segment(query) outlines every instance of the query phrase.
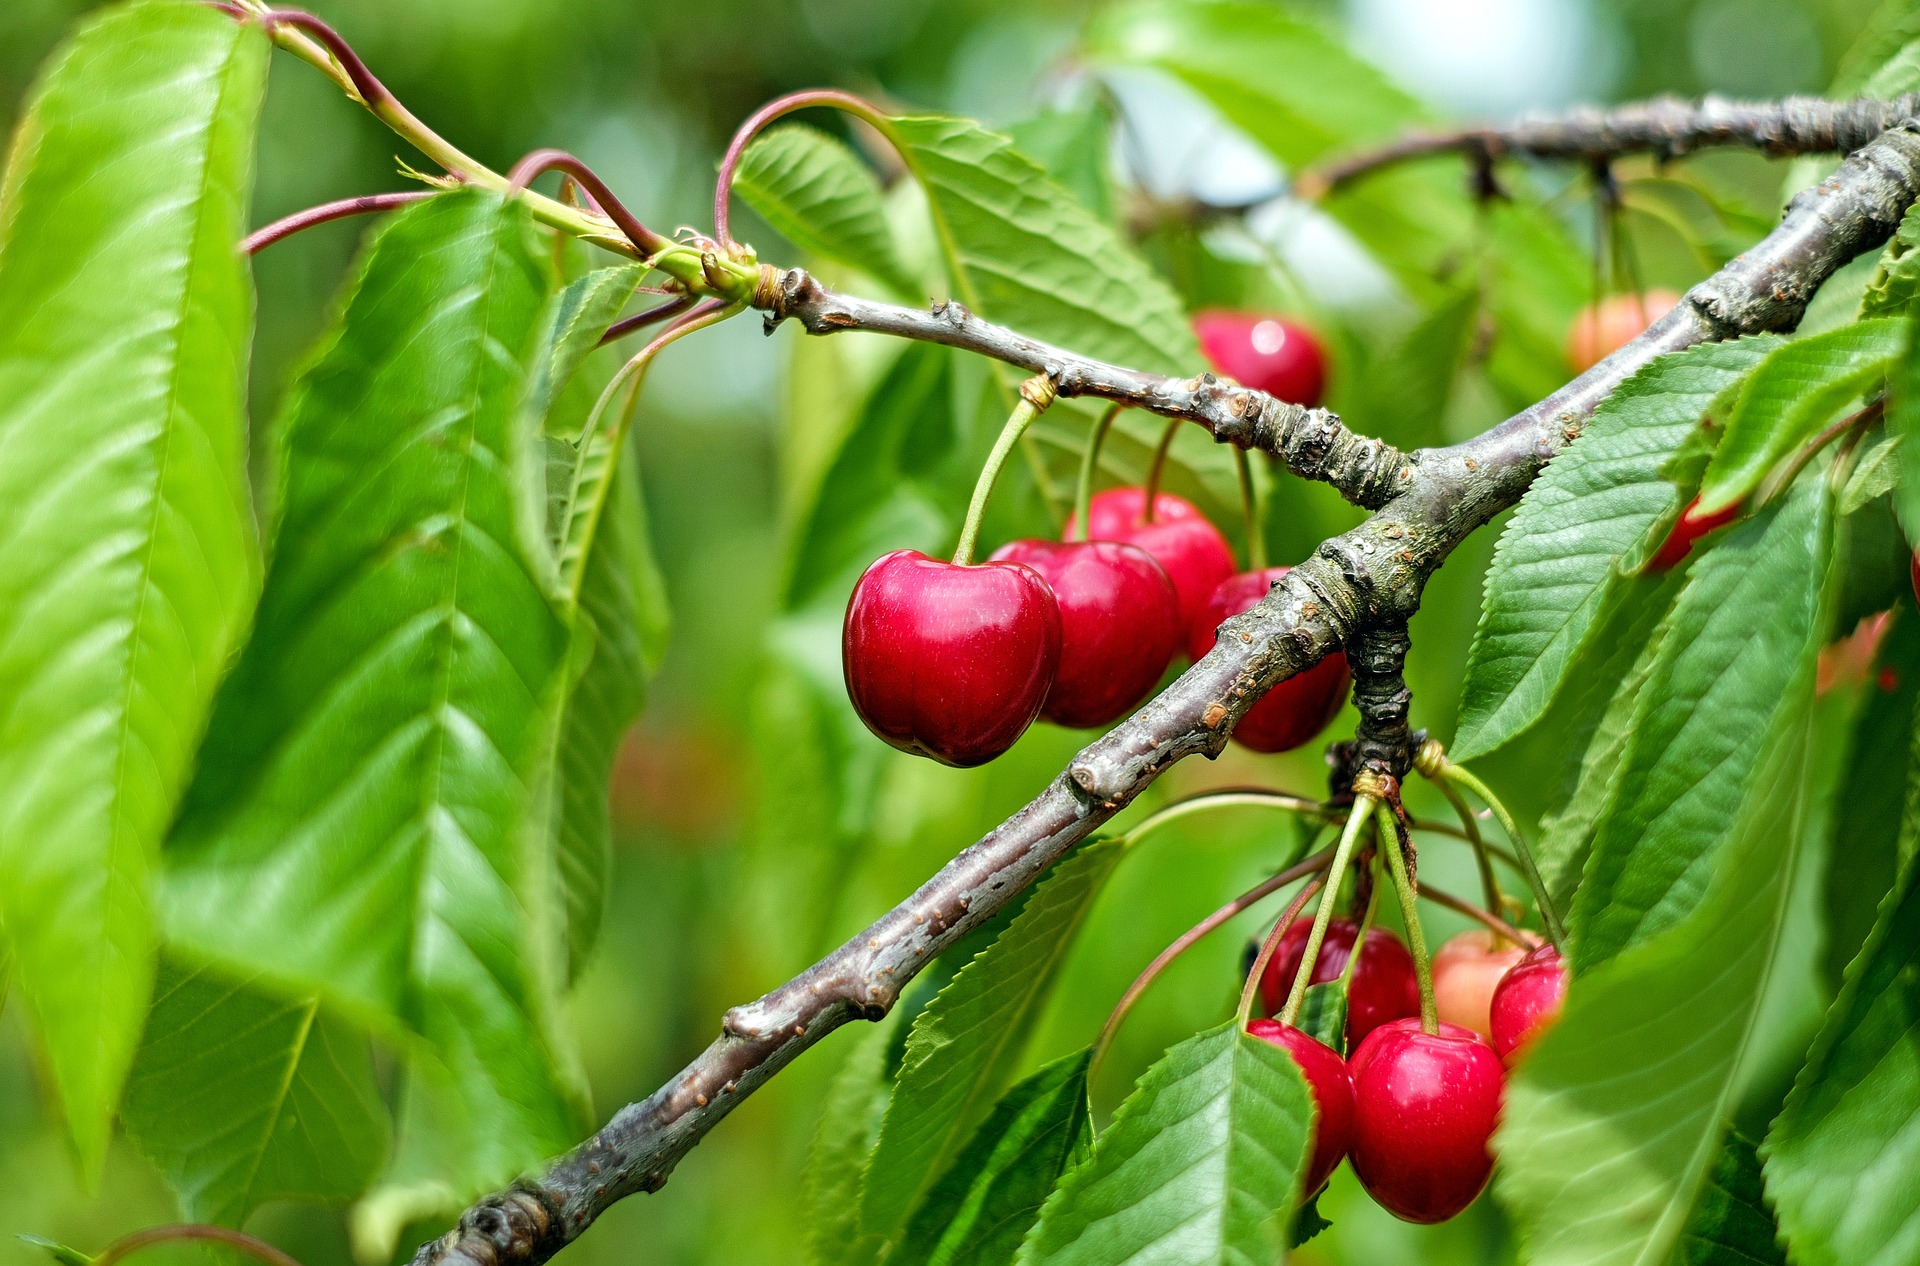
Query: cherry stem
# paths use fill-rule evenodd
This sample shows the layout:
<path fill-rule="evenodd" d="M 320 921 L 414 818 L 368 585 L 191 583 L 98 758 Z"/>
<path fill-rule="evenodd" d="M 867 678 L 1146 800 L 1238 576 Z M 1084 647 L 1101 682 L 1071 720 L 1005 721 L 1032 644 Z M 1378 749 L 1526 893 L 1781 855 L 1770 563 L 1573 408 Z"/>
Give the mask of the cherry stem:
<path fill-rule="evenodd" d="M 705 327 L 734 314 L 738 307 L 717 299 L 708 299 L 697 305 L 671 324 L 616 371 L 596 401 L 574 443 L 583 444 L 596 431 L 608 405 L 630 379 L 635 380 L 635 391 L 638 386 L 637 378 L 643 374 L 660 351 L 683 335 Z M 633 398 L 630 396 L 627 408 L 629 415 Z M 626 423 L 624 416 L 621 425 L 623 431 Z"/>
<path fill-rule="evenodd" d="M 349 217 L 383 212 L 435 197 L 440 190 L 420 190 L 369 195 L 330 202 L 285 217 L 259 229 L 242 240 L 240 249 L 249 256 L 308 228 Z"/>
<path fill-rule="evenodd" d="M 1538 906 L 1550 941 L 1557 949 L 1566 937 L 1565 927 L 1551 897 L 1532 852 L 1517 824 L 1505 807 L 1486 784 L 1464 767 L 1442 757 L 1439 767 L 1442 776 L 1462 784 L 1491 809 L 1507 834 Z"/>
<path fill-rule="evenodd" d="M 1427 884 L 1420 884 L 1417 895 L 1480 923 L 1499 937 L 1516 945 L 1531 949 L 1541 944 L 1543 938 L 1529 931 L 1514 926 L 1498 916 L 1463 899 Z"/>
<path fill-rule="evenodd" d="M 851 93 L 833 89 L 813 89 L 792 93 L 768 103 L 742 123 L 731 140 L 720 165 L 714 200 L 714 220 L 716 237 L 723 246 L 732 247 L 734 243 L 730 233 L 730 196 L 738 166 L 748 145 L 766 126 L 786 115 L 805 108 L 824 106 L 842 110 L 874 127 L 899 151 L 901 146 L 887 116 L 871 103 Z"/>
<path fill-rule="evenodd" d="M 1090 539 L 1090 503 L 1099 454 L 1108 432 L 1119 413 L 1126 406 L 1115 402 L 1103 411 L 1092 427 L 1082 457 L 1075 494 L 1076 538 L 1083 542 Z"/>
<path fill-rule="evenodd" d="M 1833 423 L 1801 448 L 1787 463 L 1764 480 L 1754 494 L 1755 507 L 1767 504 L 1793 483 L 1806 465 L 1837 437 L 1870 427 L 1883 414 L 1886 402 L 1884 395 L 1868 403 L 1860 409 Z"/>
<path fill-rule="evenodd" d="M 1245 448 L 1233 445 L 1243 512 L 1249 570 L 1259 572 L 1267 567 L 1267 555 L 1258 499 L 1254 483 L 1250 458 Z"/>
<path fill-rule="evenodd" d="M 610 326 L 596 346 L 604 346 L 640 329 L 663 320 L 669 320 L 688 310 L 695 302 L 692 295 L 680 295 L 641 312 L 621 319 Z"/>
<path fill-rule="evenodd" d="M 163 1243 L 185 1241 L 215 1242 L 230 1246 L 273 1266 L 301 1266 L 297 1260 L 272 1244 L 231 1228 L 204 1224 L 170 1224 L 141 1229 L 114 1241 L 92 1259 L 93 1266 L 110 1266 L 146 1248 Z"/>
<path fill-rule="evenodd" d="M 1355 845 L 1373 810 L 1380 802 L 1368 795 L 1362 794 L 1356 797 L 1336 849 L 1328 880 L 1322 892 L 1319 906 L 1309 933 L 1301 963 L 1297 970 L 1280 1017 L 1282 1023 L 1291 1025 L 1295 1023 L 1322 946 Z M 1243 1026 L 1250 1009 L 1251 983 L 1242 1001 L 1241 1020 Z M 1277 945 L 1278 928 L 1270 943 Z M 1263 968 L 1265 952 L 1258 967 Z"/>
<path fill-rule="evenodd" d="M 1435 784 L 1453 807 L 1461 821 L 1476 857 L 1486 906 L 1489 911 L 1497 911 L 1505 908 L 1503 899 L 1492 864 L 1492 859 L 1476 818 L 1456 787 L 1449 781 L 1442 779 Z"/>
<path fill-rule="evenodd" d="M 1419 994 L 1422 1030 L 1429 1035 L 1437 1035 L 1437 1012 L 1433 991 L 1431 964 L 1417 908 L 1416 891 L 1408 871 L 1401 834 L 1401 824 L 1384 801 L 1376 802 L 1382 837 L 1382 846 L 1400 905 L 1415 966 Z"/>
<path fill-rule="evenodd" d="M 1286 929 L 1294 923 L 1316 892 L 1323 892 L 1324 878 L 1316 878 L 1305 885 L 1283 912 L 1267 935 L 1247 974 L 1236 1016 L 1236 1023 L 1241 1030 L 1245 1029 L 1251 1016 L 1253 1003 L 1267 967 L 1277 949 Z"/>
<path fill-rule="evenodd" d="M 602 179 L 578 158 L 561 149 L 535 149 L 523 157 L 509 173 L 506 193 L 509 198 L 523 194 L 539 175 L 559 170 L 586 191 L 640 254 L 647 257 L 655 256 L 672 243 L 648 228 L 616 197 Z"/>
<path fill-rule="evenodd" d="M 959 566 L 971 566 L 986 505 L 1000 472 L 1012 450 L 1029 426 L 1052 402 L 1056 392 L 1050 379 L 1042 373 L 1021 383 L 1019 402 L 1001 432 L 981 471 L 974 490 L 952 561 Z"/>
<path fill-rule="evenodd" d="M 1176 418 L 1169 422 L 1155 450 L 1146 475 L 1144 486 L 1145 501 L 1143 511 L 1143 522 L 1152 523 L 1156 516 L 1156 505 L 1165 465 L 1174 439 L 1182 422 Z"/>

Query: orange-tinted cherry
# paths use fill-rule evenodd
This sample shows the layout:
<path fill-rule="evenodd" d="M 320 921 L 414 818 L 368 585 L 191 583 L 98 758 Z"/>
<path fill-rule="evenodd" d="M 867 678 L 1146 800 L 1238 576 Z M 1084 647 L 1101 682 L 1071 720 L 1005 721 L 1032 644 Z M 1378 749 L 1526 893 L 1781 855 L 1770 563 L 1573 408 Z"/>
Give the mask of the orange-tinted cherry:
<path fill-rule="evenodd" d="M 1252 750 L 1268 753 L 1287 751 L 1309 742 L 1332 721 L 1346 701 L 1352 678 L 1344 652 L 1335 651 L 1307 670 L 1275 685 L 1243 716 L 1231 737 Z M 1258 571 L 1237 574 L 1222 582 L 1211 594 L 1195 620 L 1188 626 L 1188 652 L 1196 662 L 1215 644 L 1219 624 L 1255 606 L 1291 568 L 1273 567 Z"/>
<path fill-rule="evenodd" d="M 1501 1059 L 1511 1065 L 1534 1039 L 1558 1018 L 1567 988 L 1567 974 L 1561 955 L 1552 945 L 1544 945 L 1532 951 L 1504 976 L 1491 1000 L 1491 1041 Z"/>
<path fill-rule="evenodd" d="M 896 747 L 958 766 L 980 765 L 1007 750 L 1038 716 L 1060 659 L 1061 619 L 1053 593 L 1036 571 L 1016 563 L 956 564 L 904 549 L 883 556 L 867 569 L 855 586 L 843 627 L 843 669 L 854 709 L 875 734 Z"/>
<path fill-rule="evenodd" d="M 1287 402 L 1315 408 L 1323 397 L 1326 375 L 1325 355 L 1316 335 L 1301 324 L 1275 316 L 1214 309 L 1197 314 L 1192 322 L 1203 353 L 1219 374 Z"/>
<path fill-rule="evenodd" d="M 1316 1194 L 1349 1151 L 1353 1122 L 1353 1096 L 1347 1064 L 1336 1051 L 1299 1029 L 1272 1019 L 1256 1018 L 1247 1023 L 1248 1033 L 1285 1050 L 1302 1072 L 1315 1103 L 1316 1113 L 1312 1152 L 1302 1187 L 1303 1199 Z"/>
<path fill-rule="evenodd" d="M 1215 587 L 1234 572 L 1234 557 L 1228 542 L 1196 506 L 1180 497 L 1162 491 L 1155 497 L 1153 521 L 1145 520 L 1145 489 L 1132 486 L 1107 489 L 1090 498 L 1087 535 L 1092 539 L 1118 541 L 1138 546 L 1158 562 L 1171 580 L 1178 596 L 1180 628 L 1187 628 Z M 1079 537 L 1076 517 L 1070 516 L 1063 535 L 1069 541 Z"/>
<path fill-rule="evenodd" d="M 1668 536 L 1647 566 L 1650 571 L 1663 571 L 1672 569 L 1687 557 L 1696 541 L 1738 517 L 1741 508 L 1738 503 L 1710 513 L 1702 514 L 1698 512 L 1699 499 L 1696 495 L 1675 523 Z"/>
<path fill-rule="evenodd" d="M 1025 564 L 1040 575 L 1053 591 L 1060 612 L 1061 636 L 1059 664 L 1041 714 L 1059 725 L 1078 728 L 1107 725 L 1131 709 L 1157 683 L 1180 643 L 1177 593 L 1163 568 L 1143 549 L 1118 541 L 1060 542 L 1030 539 L 1013 541 L 991 555 L 993 560 Z"/>
<path fill-rule="evenodd" d="M 1681 296 L 1670 289 L 1653 289 L 1640 294 L 1627 293 L 1611 295 L 1581 309 L 1570 328 L 1567 343 L 1568 363 L 1575 373 L 1583 372 L 1635 338 L 1678 303 Z"/>
<path fill-rule="evenodd" d="M 1419 995 L 1413 959 L 1405 944 L 1391 932 L 1377 927 L 1369 929 L 1349 988 L 1347 1042 L 1349 1051 L 1376 1027 L 1393 1020 L 1419 1013 Z M 1262 997 L 1269 1012 L 1278 1012 L 1285 1001 L 1303 958 L 1313 919 L 1303 917 L 1287 927 L 1261 981 Z M 1327 983 L 1343 974 L 1358 930 L 1356 922 L 1338 917 L 1330 922 L 1309 983 Z"/>
<path fill-rule="evenodd" d="M 1485 929 L 1473 929 L 1459 933 L 1445 942 L 1431 960 L 1433 989 L 1439 1019 L 1473 1030 L 1485 1038 L 1490 1035 L 1491 998 L 1504 976 L 1529 953 L 1528 948 L 1504 939 Z"/>
<path fill-rule="evenodd" d="M 1465 1209 L 1484 1189 L 1493 1165 L 1489 1142 L 1498 1120 L 1505 1084 L 1503 1065 L 1485 1039 L 1467 1028 L 1442 1022 L 1438 1034 L 1424 1034 L 1418 1019 L 1400 1019 L 1377 1028 L 1356 1050 L 1350 1063 L 1355 1106 L 1354 1131 L 1350 1155 L 1354 1171 L 1373 1199 L 1402 1220 L 1424 1224 L 1444 1221 Z"/>

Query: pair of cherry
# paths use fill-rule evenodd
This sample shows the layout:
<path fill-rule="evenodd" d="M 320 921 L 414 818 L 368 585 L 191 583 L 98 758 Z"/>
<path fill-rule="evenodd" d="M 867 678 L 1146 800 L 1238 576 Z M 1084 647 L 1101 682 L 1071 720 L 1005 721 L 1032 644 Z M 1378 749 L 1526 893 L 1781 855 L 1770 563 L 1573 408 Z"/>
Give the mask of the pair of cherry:
<path fill-rule="evenodd" d="M 1466 1208 L 1482 1192 L 1493 1168 L 1489 1143 L 1499 1116 L 1507 1067 L 1557 1014 L 1565 989 L 1565 970 L 1551 945 L 1526 953 L 1510 966 L 1480 933 L 1453 938 L 1434 959 L 1436 1000 L 1451 992 L 1461 1017 L 1479 1021 L 1476 1026 L 1442 1020 L 1432 1035 L 1422 1030 L 1414 965 L 1406 946 L 1389 931 L 1373 928 L 1362 943 L 1350 983 L 1347 1034 L 1350 1059 L 1293 1026 L 1270 1019 L 1251 1020 L 1248 1032 L 1286 1050 L 1307 1079 L 1317 1110 L 1314 1145 L 1303 1190 L 1315 1193 L 1344 1156 L 1374 1200 L 1405 1221 L 1442 1222 Z M 1269 1009 L 1275 1011 L 1299 968 L 1310 924 L 1303 919 L 1288 927 L 1261 983 Z M 1351 920 L 1335 920 L 1329 927 L 1311 978 L 1316 984 L 1334 980 L 1344 972 L 1359 929 Z M 1490 992 L 1481 987 L 1492 963 L 1503 972 Z M 1477 1014 L 1471 1013 L 1471 997 L 1482 999 Z"/>

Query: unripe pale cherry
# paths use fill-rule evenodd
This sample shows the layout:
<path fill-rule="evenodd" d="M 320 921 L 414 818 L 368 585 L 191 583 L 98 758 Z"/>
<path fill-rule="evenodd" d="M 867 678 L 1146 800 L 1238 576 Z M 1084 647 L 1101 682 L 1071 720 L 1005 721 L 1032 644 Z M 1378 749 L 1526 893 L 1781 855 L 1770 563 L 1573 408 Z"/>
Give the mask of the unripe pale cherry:
<path fill-rule="evenodd" d="M 1118 541 L 1138 546 L 1159 563 L 1173 583 L 1178 597 L 1180 628 L 1187 629 L 1213 590 L 1235 571 L 1234 555 L 1224 536 L 1190 501 L 1163 491 L 1155 496 L 1153 521 L 1145 520 L 1145 490 L 1134 485 L 1103 490 L 1090 498 L 1087 536 L 1092 539 Z M 1062 537 L 1072 541 L 1079 536 L 1077 516 L 1070 516 Z"/>
<path fill-rule="evenodd" d="M 963 768 L 987 762 L 1010 748 L 1040 712 L 1060 660 L 1061 618 L 1053 593 L 1036 571 L 1017 563 L 956 564 L 904 549 L 882 556 L 867 569 L 855 586 L 843 627 L 843 670 L 854 710 L 874 733 L 895 747 Z"/>
<path fill-rule="evenodd" d="M 1059 608 L 1061 627 L 1059 663 L 1041 715 L 1060 725 L 1077 728 L 1107 725 L 1133 708 L 1159 680 L 1180 644 L 1177 593 L 1163 568 L 1141 548 L 1118 541 L 1060 542 L 1030 539 L 1013 541 L 991 555 L 993 560 L 1024 564 L 1039 574 L 1052 589 Z"/>
<path fill-rule="evenodd" d="M 1505 1085 L 1505 1070 L 1491 1046 L 1477 1032 L 1442 1022 L 1436 1035 L 1424 1033 L 1417 1018 L 1394 1020 L 1373 1031 L 1349 1060 L 1355 1107 L 1354 1130 L 1350 1158 L 1356 1175 L 1373 1199 L 1402 1220 L 1419 1223 L 1443 1222 L 1465 1209 L 1484 1189 L 1493 1165 L 1489 1142 L 1498 1121 Z"/>
<path fill-rule="evenodd" d="M 1317 336 L 1302 324 L 1281 317 L 1217 309 L 1197 313 L 1192 322 L 1204 355 L 1220 375 L 1290 403 L 1316 408 L 1323 398 L 1326 376 L 1326 358 Z"/>
<path fill-rule="evenodd" d="M 1405 944 L 1389 930 L 1370 927 L 1350 984 L 1346 1036 L 1349 1051 L 1376 1027 L 1395 1019 L 1418 1014 L 1419 994 L 1413 959 Z M 1302 917 L 1286 928 L 1261 981 L 1262 999 L 1269 1013 L 1277 1013 L 1285 1002 L 1304 956 L 1313 919 Z M 1351 919 L 1337 918 L 1330 921 L 1309 983 L 1326 983 L 1338 979 L 1345 969 L 1359 926 Z"/>
<path fill-rule="evenodd" d="M 1256 1018 L 1248 1022 L 1247 1032 L 1286 1051 L 1302 1072 L 1317 1107 L 1312 1151 L 1301 1190 L 1305 1199 L 1319 1191 L 1349 1150 L 1353 1125 L 1353 1096 L 1347 1063 L 1336 1051 L 1299 1029 L 1272 1019 Z"/>
<path fill-rule="evenodd" d="M 1496 989 L 1491 1002 L 1491 1040 L 1502 1061 L 1511 1066 L 1532 1042 L 1556 1021 L 1563 1005 L 1568 981 L 1566 969 L 1559 951 L 1549 944 L 1533 950 L 1505 975 Z"/>
<path fill-rule="evenodd" d="M 1679 302 L 1681 295 L 1669 289 L 1651 289 L 1639 294 L 1630 293 L 1610 295 L 1580 309 L 1569 329 L 1566 352 L 1570 368 L 1576 373 L 1583 372 L 1638 336 Z"/>
<path fill-rule="evenodd" d="M 1687 557 L 1696 541 L 1738 517 L 1741 507 L 1738 503 L 1706 514 L 1698 513 L 1699 499 L 1697 495 L 1688 505 L 1674 525 L 1665 541 L 1647 565 L 1648 571 L 1663 571 L 1672 569 Z"/>
<path fill-rule="evenodd" d="M 1276 684 L 1247 711 L 1231 733 L 1234 740 L 1255 751 L 1273 753 L 1291 750 L 1309 742 L 1331 722 L 1345 704 L 1352 678 L 1344 651 L 1335 651 L 1308 669 Z M 1188 630 L 1188 652 L 1196 662 L 1215 644 L 1219 624 L 1254 607 L 1291 568 L 1273 567 L 1231 576 L 1216 588 Z"/>
<path fill-rule="evenodd" d="M 1439 1019 L 1474 1031 L 1485 1037 L 1490 1036 L 1490 1010 L 1493 993 L 1511 968 L 1525 957 L 1529 950 L 1486 929 L 1470 929 L 1451 937 L 1433 956 L 1431 966 L 1434 995 Z"/>

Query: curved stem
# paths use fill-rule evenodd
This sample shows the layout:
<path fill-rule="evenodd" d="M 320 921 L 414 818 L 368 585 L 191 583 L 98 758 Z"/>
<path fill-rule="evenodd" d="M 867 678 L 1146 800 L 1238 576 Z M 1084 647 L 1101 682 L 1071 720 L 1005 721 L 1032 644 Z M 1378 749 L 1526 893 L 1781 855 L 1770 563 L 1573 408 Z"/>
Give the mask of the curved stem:
<path fill-rule="evenodd" d="M 1125 406 L 1119 403 L 1113 403 L 1103 410 L 1090 432 L 1082 458 L 1075 492 L 1076 539 L 1083 542 L 1090 539 L 1090 503 L 1099 454 L 1107 434 L 1118 414 Z"/>
<path fill-rule="evenodd" d="M 1487 910 L 1496 911 L 1504 908 L 1503 896 L 1499 888 L 1488 847 L 1470 807 L 1451 782 L 1442 779 L 1433 781 L 1454 808 L 1462 823 L 1475 855 Z"/>
<path fill-rule="evenodd" d="M 1267 565 L 1267 555 L 1263 529 L 1249 455 L 1246 449 L 1235 444 L 1233 448 L 1242 504 L 1248 566 L 1251 571 L 1263 571 Z"/>
<path fill-rule="evenodd" d="M 1555 906 L 1530 848 L 1515 821 L 1505 807 L 1484 783 L 1464 767 L 1445 759 L 1440 769 L 1444 776 L 1460 783 L 1484 802 L 1493 811 L 1509 838 L 1542 916 L 1549 939 L 1556 947 L 1561 946 L 1565 938 L 1565 927 Z"/>
<path fill-rule="evenodd" d="M 986 505 L 999 474 L 1014 446 L 1034 420 L 1051 404 L 1054 394 L 1050 380 L 1044 375 L 1037 375 L 1021 384 L 1019 402 L 1003 428 L 978 477 L 952 561 L 958 565 L 970 565 L 973 561 L 978 536 Z"/>
<path fill-rule="evenodd" d="M 1286 929 L 1295 922 L 1309 900 L 1324 888 L 1324 878 L 1316 878 L 1305 885 L 1283 912 L 1270 930 L 1248 971 L 1236 1015 L 1236 1022 L 1241 1029 L 1245 1028 L 1251 1015 L 1253 1002 L 1267 967 Z"/>
<path fill-rule="evenodd" d="M 1437 1034 L 1437 1012 L 1433 992 L 1431 964 L 1417 908 L 1416 894 L 1403 851 L 1399 824 L 1391 810 L 1382 802 L 1378 802 L 1382 844 L 1401 909 L 1415 966 L 1419 993 L 1422 1029 L 1429 1035 Z"/>
<path fill-rule="evenodd" d="M 1295 1023 L 1332 917 L 1347 866 L 1356 843 L 1374 808 L 1380 802 L 1365 794 L 1357 796 L 1337 846 L 1329 875 L 1305 947 L 1301 964 L 1296 973 L 1279 1019 L 1288 1026 Z M 1278 940 L 1275 934 L 1250 978 L 1250 982 L 1257 979 Z M 1242 1025 L 1250 1010 L 1252 983 L 1243 995 L 1241 1011 Z"/>
<path fill-rule="evenodd" d="M 305 229 L 352 216 L 380 213 L 438 196 L 439 190 L 419 190 L 369 195 L 330 202 L 287 216 L 257 230 L 242 240 L 240 248 L 244 253 L 252 255 Z"/>
<path fill-rule="evenodd" d="M 1153 454 L 1144 483 L 1143 522 L 1152 523 L 1156 516 L 1156 505 L 1164 467 L 1170 452 L 1170 448 L 1181 424 L 1181 419 L 1175 418 L 1170 420 Z"/>
<path fill-rule="evenodd" d="M 1525 929 L 1516 927 L 1498 916 L 1459 897 L 1438 889 L 1429 884 L 1420 884 L 1417 895 L 1478 922 L 1498 936 L 1515 944 L 1531 949 L 1542 943 L 1543 938 Z"/>
<path fill-rule="evenodd" d="M 696 303 L 692 295 L 681 295 L 667 300 L 651 308 L 614 322 L 600 340 L 598 346 L 604 346 L 649 325 L 665 320 L 670 320 L 691 308 Z"/>
<path fill-rule="evenodd" d="M 578 158 L 562 150 L 546 148 L 532 151 L 523 157 L 509 173 L 506 193 L 510 197 L 522 195 L 539 175 L 552 171 L 563 172 L 585 190 L 642 255 L 654 256 L 671 244 L 669 240 L 648 228 L 616 197 L 602 179 Z"/>
<path fill-rule="evenodd" d="M 92 1259 L 92 1266 L 110 1266 L 148 1247 L 169 1242 L 194 1241 L 220 1243 L 244 1252 L 271 1266 L 301 1266 L 298 1261 L 274 1245 L 242 1232 L 221 1226 L 204 1224 L 170 1224 L 141 1229 L 114 1241 Z"/>
<path fill-rule="evenodd" d="M 738 165 L 748 145 L 768 125 L 783 116 L 805 108 L 822 106 L 840 109 L 873 126 L 898 150 L 899 143 L 887 116 L 871 103 L 851 93 L 833 89 L 813 89 L 792 93 L 772 101 L 754 113 L 736 130 L 722 159 L 716 184 L 714 204 L 715 236 L 723 246 L 732 247 L 734 243 L 730 233 L 730 194 Z"/>

